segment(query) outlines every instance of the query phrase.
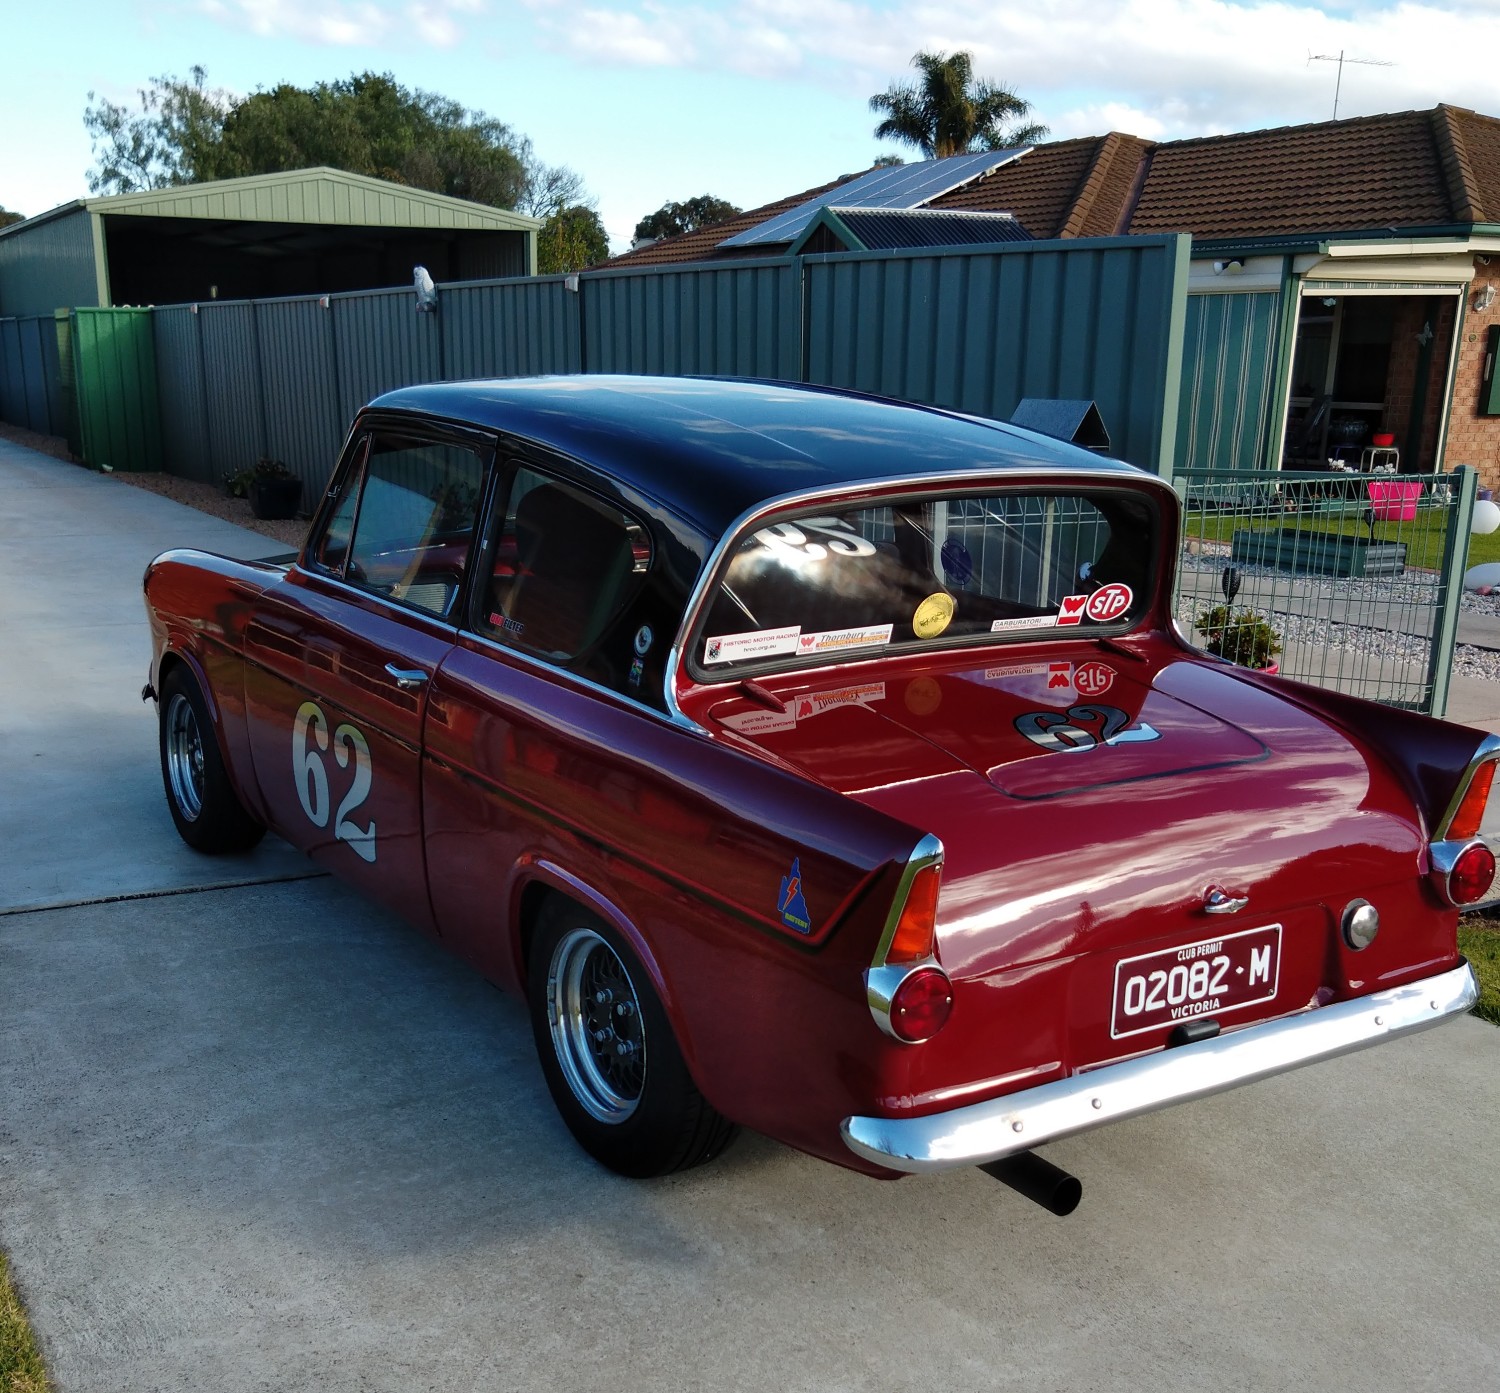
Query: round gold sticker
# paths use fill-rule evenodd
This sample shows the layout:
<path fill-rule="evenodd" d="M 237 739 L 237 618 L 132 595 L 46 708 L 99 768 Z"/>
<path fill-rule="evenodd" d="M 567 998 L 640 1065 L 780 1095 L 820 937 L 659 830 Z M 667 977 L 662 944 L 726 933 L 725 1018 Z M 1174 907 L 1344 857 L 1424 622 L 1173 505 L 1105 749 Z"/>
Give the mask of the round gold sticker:
<path fill-rule="evenodd" d="M 932 638 L 941 635 L 950 624 L 957 606 L 952 596 L 942 591 L 929 596 L 919 604 L 913 616 L 912 623 L 915 635 L 919 638 Z"/>

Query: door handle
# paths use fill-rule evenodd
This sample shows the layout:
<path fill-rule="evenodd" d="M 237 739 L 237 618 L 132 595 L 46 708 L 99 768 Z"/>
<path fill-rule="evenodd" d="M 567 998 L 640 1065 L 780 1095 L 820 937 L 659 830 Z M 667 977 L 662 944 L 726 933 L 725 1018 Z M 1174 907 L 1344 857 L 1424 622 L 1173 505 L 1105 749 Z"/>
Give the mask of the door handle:
<path fill-rule="evenodd" d="M 1213 886 L 1206 893 L 1203 906 L 1204 913 L 1215 915 L 1223 915 L 1237 913 L 1248 905 L 1250 897 L 1233 895 L 1225 892 L 1221 887 Z"/>
<path fill-rule="evenodd" d="M 385 671 L 394 679 L 398 688 L 404 691 L 417 691 L 429 681 L 429 674 L 423 670 L 399 668 L 395 663 L 386 663 Z"/>

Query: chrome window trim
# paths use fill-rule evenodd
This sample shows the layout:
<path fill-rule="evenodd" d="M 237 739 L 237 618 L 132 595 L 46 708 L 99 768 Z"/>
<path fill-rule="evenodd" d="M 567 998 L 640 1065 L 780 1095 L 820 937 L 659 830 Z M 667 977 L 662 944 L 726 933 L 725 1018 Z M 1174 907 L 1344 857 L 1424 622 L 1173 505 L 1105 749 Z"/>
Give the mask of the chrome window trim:
<path fill-rule="evenodd" d="M 1446 841 L 1448 831 L 1480 767 L 1485 763 L 1500 761 L 1500 736 L 1487 734 L 1474 752 L 1445 811 L 1433 833 L 1432 842 L 1439 843 Z"/>
<path fill-rule="evenodd" d="M 925 1116 L 900 1118 L 851 1116 L 839 1128 L 847 1147 L 863 1159 L 900 1172 L 923 1173 L 983 1164 L 1104 1125 L 1212 1094 L 1423 1030 L 1467 1012 L 1479 998 L 1478 982 L 1471 967 L 1464 961 L 1456 968 L 1410 984 L 1229 1032 L 1207 1040 L 1149 1054 L 987 1101 Z"/>
<path fill-rule="evenodd" d="M 676 680 L 683 661 L 686 643 L 707 601 L 708 591 L 729 550 L 751 526 L 776 512 L 821 501 L 851 501 L 890 492 L 943 487 L 978 489 L 1011 471 L 1018 475 L 1016 482 L 1001 487 L 1020 487 L 1022 478 L 1040 476 L 1053 478 L 1061 485 L 1097 486 L 1144 485 L 1166 494 L 1176 506 L 1177 495 L 1169 483 L 1134 467 L 1059 471 L 1054 467 L 1029 470 L 1024 465 L 1006 465 L 990 470 L 913 473 L 791 491 L 753 505 L 739 515 L 714 545 L 692 591 L 664 668 L 665 700 L 674 721 L 701 734 L 710 732 L 682 712 L 676 700 Z M 738 677 L 724 682 L 699 684 L 705 688 L 736 686 Z"/>

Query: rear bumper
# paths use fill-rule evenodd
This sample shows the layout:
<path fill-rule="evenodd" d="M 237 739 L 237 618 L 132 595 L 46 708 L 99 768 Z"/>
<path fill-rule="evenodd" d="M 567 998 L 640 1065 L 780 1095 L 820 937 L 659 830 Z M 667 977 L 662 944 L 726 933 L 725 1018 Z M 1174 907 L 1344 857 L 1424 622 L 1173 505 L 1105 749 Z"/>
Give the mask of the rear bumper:
<path fill-rule="evenodd" d="M 1417 982 L 1106 1067 L 952 1111 L 911 1118 L 849 1117 L 840 1126 L 846 1146 L 864 1159 L 897 1171 L 917 1173 L 981 1164 L 1107 1124 L 1222 1091 L 1428 1028 L 1472 1008 L 1480 995 L 1476 977 L 1466 962 L 1456 969 Z"/>

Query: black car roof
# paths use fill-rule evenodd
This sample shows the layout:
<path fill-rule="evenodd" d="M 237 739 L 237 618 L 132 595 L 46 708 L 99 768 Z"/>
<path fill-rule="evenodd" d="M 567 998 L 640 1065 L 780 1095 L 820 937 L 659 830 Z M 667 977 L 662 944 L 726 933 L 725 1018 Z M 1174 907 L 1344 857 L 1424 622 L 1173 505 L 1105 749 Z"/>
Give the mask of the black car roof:
<path fill-rule="evenodd" d="M 782 494 L 919 473 L 1010 470 L 1115 471 L 1140 478 L 1142 471 L 1019 428 L 930 408 L 801 384 L 726 379 L 581 375 L 441 383 L 399 389 L 375 399 L 371 408 L 418 412 L 513 433 L 583 460 L 625 485 L 659 501 L 715 538 L 746 509 Z"/>

